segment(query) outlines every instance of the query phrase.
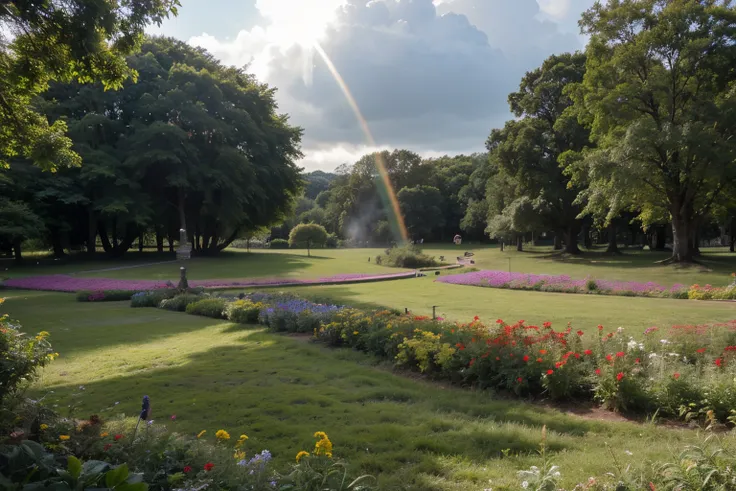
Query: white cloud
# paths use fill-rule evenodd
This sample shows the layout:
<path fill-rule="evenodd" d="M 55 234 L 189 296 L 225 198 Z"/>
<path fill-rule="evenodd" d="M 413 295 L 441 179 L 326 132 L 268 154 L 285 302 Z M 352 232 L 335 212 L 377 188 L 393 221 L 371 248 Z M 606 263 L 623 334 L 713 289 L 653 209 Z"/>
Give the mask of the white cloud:
<path fill-rule="evenodd" d="M 569 15 L 571 7 L 572 7 L 571 0 L 538 0 L 541 10 L 552 18 L 555 19 L 564 19 Z"/>

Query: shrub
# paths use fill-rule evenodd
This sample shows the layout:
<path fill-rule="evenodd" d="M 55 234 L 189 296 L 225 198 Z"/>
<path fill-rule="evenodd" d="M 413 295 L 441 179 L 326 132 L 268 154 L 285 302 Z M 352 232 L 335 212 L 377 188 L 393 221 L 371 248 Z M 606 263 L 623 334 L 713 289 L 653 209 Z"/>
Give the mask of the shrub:
<path fill-rule="evenodd" d="M 405 246 L 388 249 L 385 256 L 382 259 L 382 263 L 391 266 L 400 268 L 415 269 L 438 266 L 441 264 L 435 258 L 422 253 L 420 248 L 414 245 L 407 245 Z"/>
<path fill-rule="evenodd" d="M 247 299 L 241 299 L 227 304 L 225 310 L 225 315 L 227 319 L 233 322 L 241 324 L 254 324 L 258 323 L 259 315 L 262 309 L 265 307 L 263 303 L 257 302 L 253 302 Z"/>
<path fill-rule="evenodd" d="M 173 298 L 176 294 L 176 290 L 172 288 L 163 289 L 134 293 L 131 298 L 131 307 L 137 308 L 144 307 L 158 307 L 163 300 Z"/>
<path fill-rule="evenodd" d="M 177 295 L 169 299 L 165 299 L 160 303 L 159 307 L 163 309 L 172 311 L 185 312 L 187 305 L 201 300 L 204 296 L 197 294 L 190 294 L 185 294 Z"/>
<path fill-rule="evenodd" d="M 185 310 L 187 314 L 208 317 L 218 319 L 224 319 L 225 315 L 226 301 L 221 298 L 206 298 L 187 304 Z"/>
<path fill-rule="evenodd" d="M 304 247 L 308 250 L 308 255 L 311 255 L 310 248 L 319 248 L 324 247 L 328 239 L 328 235 L 326 229 L 321 225 L 313 223 L 302 223 L 294 227 L 289 234 L 289 245 L 293 248 Z"/>
<path fill-rule="evenodd" d="M 272 239 L 270 242 L 270 246 L 268 246 L 272 249 L 288 249 L 289 247 L 289 243 L 287 240 L 281 239 Z"/>
<path fill-rule="evenodd" d="M 82 290 L 82 291 L 77 292 L 76 297 L 77 301 L 82 302 L 120 301 L 130 300 L 135 292 L 127 290 L 115 290 L 93 291 Z"/>
<path fill-rule="evenodd" d="M 325 245 L 328 248 L 338 248 L 339 244 L 339 240 L 336 234 L 332 233 L 333 234 L 328 234 L 327 239 Z"/>
<path fill-rule="evenodd" d="M 0 402 L 23 387 L 23 385 L 35 379 L 39 368 L 43 367 L 57 356 L 53 351 L 48 340 L 49 332 L 43 331 L 35 336 L 30 336 L 20 331 L 20 325 L 11 323 L 6 316 L 0 314 Z"/>
<path fill-rule="evenodd" d="M 588 279 L 586 282 L 586 287 L 588 291 L 593 292 L 594 292 L 600 289 L 597 283 L 594 279 Z"/>

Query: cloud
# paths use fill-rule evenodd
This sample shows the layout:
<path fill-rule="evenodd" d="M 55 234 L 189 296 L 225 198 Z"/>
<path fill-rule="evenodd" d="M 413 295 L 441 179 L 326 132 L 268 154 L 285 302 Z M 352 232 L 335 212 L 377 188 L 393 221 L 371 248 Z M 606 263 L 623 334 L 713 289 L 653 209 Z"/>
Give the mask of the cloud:
<path fill-rule="evenodd" d="M 291 114 L 291 122 L 304 128 L 305 167 L 323 169 L 328 162 L 355 161 L 367 147 L 366 139 L 340 87 L 324 61 L 300 41 L 316 39 L 336 68 L 358 105 L 370 128 L 377 146 L 409 148 L 420 153 L 438 154 L 481 151 L 489 131 L 511 117 L 506 100 L 525 72 L 536 67 L 552 53 L 581 48 L 578 36 L 560 31 L 555 23 L 542 17 L 552 9 L 560 15 L 575 2 L 591 0 L 547 0 L 544 12 L 535 0 L 447 0 L 436 5 L 430 0 L 257 0 L 257 7 L 270 24 L 241 32 L 230 42 L 205 34 L 191 38 L 190 43 L 204 47 L 227 63 L 238 65 L 250 64 L 250 69 L 263 80 L 278 88 L 277 98 L 281 111 Z"/>

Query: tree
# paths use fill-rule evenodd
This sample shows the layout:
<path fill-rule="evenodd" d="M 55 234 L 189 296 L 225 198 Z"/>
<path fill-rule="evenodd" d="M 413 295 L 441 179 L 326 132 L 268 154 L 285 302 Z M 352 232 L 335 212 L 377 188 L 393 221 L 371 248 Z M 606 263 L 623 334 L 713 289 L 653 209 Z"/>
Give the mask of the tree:
<path fill-rule="evenodd" d="M 132 0 L 122 3 L 111 0 L 86 1 L 82 0 L 49 0 L 41 2 L 26 2 L 12 0 L 0 3 L 0 24 L 5 29 L 0 31 L 0 166 L 8 166 L 8 158 L 25 157 L 46 170 L 62 166 L 79 165 L 81 159 L 72 149 L 72 143 L 65 135 L 67 127 L 63 120 L 56 120 L 52 124 L 32 107 L 32 98 L 45 90 L 50 81 L 67 81 L 76 80 L 81 83 L 100 81 L 107 88 L 120 88 L 125 80 L 135 79 L 137 73 L 126 65 L 124 57 L 134 51 L 140 44 L 145 26 L 150 22 L 159 23 L 171 13 L 176 14 L 177 0 Z"/>
<path fill-rule="evenodd" d="M 306 247 L 308 252 L 308 256 L 312 256 L 310 250 L 313 247 L 324 247 L 328 238 L 328 234 L 324 227 L 320 225 L 310 223 L 308 224 L 300 224 L 293 228 L 289 235 L 289 243 L 290 247 Z"/>
<path fill-rule="evenodd" d="M 727 0 L 613 0 L 604 5 L 599 2 L 584 15 L 580 25 L 591 38 L 586 51 L 587 62 L 584 80 L 571 90 L 580 120 L 590 127 L 597 148 L 584 152 L 577 166 L 570 170 L 571 174 L 584 175 L 589 187 L 586 198 L 589 207 L 606 207 L 613 218 L 621 210 L 636 204 L 642 224 L 648 226 L 651 218 L 667 214 L 671 219 L 674 241 L 671 262 L 692 262 L 696 249 L 696 232 L 701 221 L 724 195 L 731 191 L 736 175 L 736 90 L 733 66 L 735 60 L 736 12 Z"/>
<path fill-rule="evenodd" d="M 443 197 L 439 190 L 434 187 L 421 185 L 413 187 L 406 187 L 400 190 L 397 197 L 404 220 L 410 236 L 415 239 L 424 238 L 430 235 L 434 229 L 444 226 L 445 222 L 442 210 Z"/>
<path fill-rule="evenodd" d="M 486 144 L 492 159 L 498 166 L 499 170 L 515 183 L 517 197 L 527 196 L 538 211 L 546 226 L 564 234 L 567 253 L 576 254 L 580 252 L 576 241 L 580 231 L 579 208 L 575 203 L 577 192 L 570 183 L 570 178 L 564 175 L 560 163 L 561 156 L 570 151 L 580 151 L 589 144 L 588 131 L 566 114 L 566 109 L 573 104 L 566 91 L 568 84 L 582 81 L 585 70 L 585 56 L 579 53 L 550 56 L 540 68 L 526 74 L 520 83 L 519 90 L 509 95 L 509 104 L 517 119 L 506 123 L 503 129 L 493 131 Z M 514 203 L 514 199 L 505 201 L 507 205 Z"/>

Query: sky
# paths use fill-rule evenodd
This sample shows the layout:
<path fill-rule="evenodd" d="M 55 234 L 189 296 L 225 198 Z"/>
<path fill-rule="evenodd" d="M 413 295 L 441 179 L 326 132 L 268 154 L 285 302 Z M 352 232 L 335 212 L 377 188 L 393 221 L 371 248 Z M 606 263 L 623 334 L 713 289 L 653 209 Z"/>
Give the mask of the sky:
<path fill-rule="evenodd" d="M 178 16 L 149 29 L 150 33 L 171 36 L 204 48 L 227 64 L 245 66 L 261 80 L 277 88 L 279 111 L 290 115 L 290 123 L 304 128 L 302 147 L 305 158 L 299 163 L 307 170 L 332 170 L 344 163 L 353 163 L 363 155 L 378 149 L 406 148 L 427 157 L 482 151 L 489 132 L 511 118 L 506 96 L 516 88 L 525 73 L 537 67 L 551 54 L 583 49 L 585 41 L 576 25 L 581 13 L 592 6 L 595 0 L 237 0 L 182 0 Z"/>

